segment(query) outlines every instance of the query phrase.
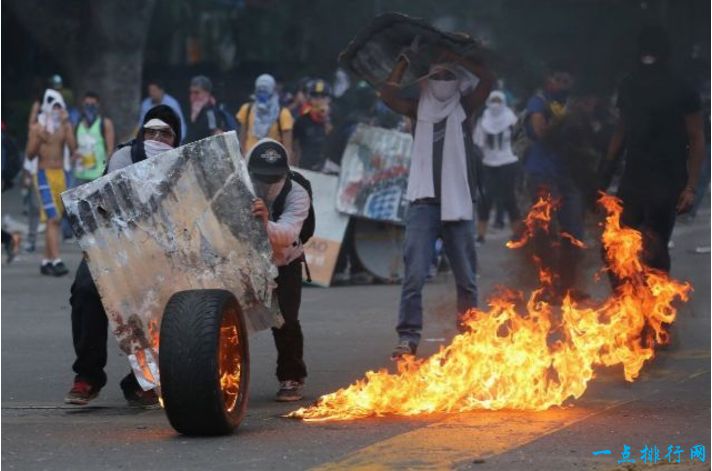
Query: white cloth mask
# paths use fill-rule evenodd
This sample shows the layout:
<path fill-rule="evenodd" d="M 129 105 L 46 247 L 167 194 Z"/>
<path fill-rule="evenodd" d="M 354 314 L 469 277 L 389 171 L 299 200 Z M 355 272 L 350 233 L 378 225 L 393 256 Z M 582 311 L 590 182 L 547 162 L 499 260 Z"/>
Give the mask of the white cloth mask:
<path fill-rule="evenodd" d="M 438 80 L 430 79 L 429 82 L 433 95 L 436 99 L 442 101 L 446 101 L 453 97 L 458 91 L 459 83 L 457 80 Z"/>
<path fill-rule="evenodd" d="M 166 151 L 173 149 L 174 148 L 170 145 L 160 141 L 150 140 L 144 140 L 144 148 L 147 158 L 151 158 Z"/>

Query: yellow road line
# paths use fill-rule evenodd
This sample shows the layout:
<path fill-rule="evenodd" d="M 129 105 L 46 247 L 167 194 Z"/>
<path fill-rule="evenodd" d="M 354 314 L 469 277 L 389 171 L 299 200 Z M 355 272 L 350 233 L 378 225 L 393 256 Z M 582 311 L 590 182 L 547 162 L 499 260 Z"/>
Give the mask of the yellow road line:
<path fill-rule="evenodd" d="M 567 427 L 575 423 L 631 401 L 604 402 L 604 407 L 594 406 L 553 409 L 543 412 L 499 411 L 484 411 L 452 415 L 440 422 L 392 437 L 359 450 L 338 461 L 324 464 L 314 469 L 322 471 L 343 470 L 440 469 L 451 469 L 454 463 L 500 454 Z"/>

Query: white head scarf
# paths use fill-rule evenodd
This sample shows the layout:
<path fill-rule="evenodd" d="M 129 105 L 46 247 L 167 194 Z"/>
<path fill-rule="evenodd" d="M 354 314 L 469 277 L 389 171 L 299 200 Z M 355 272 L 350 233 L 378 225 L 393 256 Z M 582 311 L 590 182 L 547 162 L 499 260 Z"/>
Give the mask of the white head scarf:
<path fill-rule="evenodd" d="M 66 106 L 63 97 L 58 91 L 51 89 L 47 89 L 44 94 L 43 99 L 38 117 L 38 121 L 41 126 L 45 128 L 48 132 L 53 133 L 60 127 L 61 121 L 53 113 L 53 109 L 55 105 L 59 104 L 62 110 L 66 110 Z"/>
<path fill-rule="evenodd" d="M 462 95 L 473 86 L 473 80 L 465 74 L 460 67 L 447 64 L 439 64 L 431 67 L 430 72 L 422 86 L 418 106 L 416 124 L 407 194 L 407 199 L 411 201 L 421 198 L 434 197 L 433 167 L 433 131 L 435 123 L 446 120 L 441 177 L 441 217 L 442 221 L 472 220 L 473 216 L 472 196 L 469 187 L 467 161 L 463 129 L 462 125 L 467 116 L 461 104 Z M 457 79 L 448 81 L 431 79 L 432 75 L 444 70 L 452 72 Z"/>
<path fill-rule="evenodd" d="M 275 79 L 270 74 L 262 74 L 256 79 L 255 86 L 255 93 L 256 97 L 254 107 L 254 123 L 252 132 L 256 138 L 261 139 L 267 136 L 273 124 L 279 117 L 280 110 L 279 97 L 277 93 L 275 93 L 276 83 Z M 258 94 L 264 94 L 270 96 L 264 101 L 257 98 Z"/>
<path fill-rule="evenodd" d="M 516 123 L 518 119 L 516 115 L 506 104 L 506 98 L 503 92 L 499 91 L 492 91 L 488 97 L 486 103 L 486 107 L 481 120 L 481 124 L 484 131 L 488 134 L 492 134 L 497 135 Z M 497 99 L 501 103 L 495 103 Z"/>

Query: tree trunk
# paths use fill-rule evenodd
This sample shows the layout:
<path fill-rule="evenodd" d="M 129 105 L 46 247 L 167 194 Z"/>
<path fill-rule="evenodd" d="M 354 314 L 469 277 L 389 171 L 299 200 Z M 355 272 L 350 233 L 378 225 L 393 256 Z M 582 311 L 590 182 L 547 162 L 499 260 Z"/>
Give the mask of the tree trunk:
<path fill-rule="evenodd" d="M 40 0 L 10 0 L 10 4 L 20 21 L 43 47 L 54 55 L 67 72 L 76 98 L 80 99 L 88 91 L 94 91 L 100 95 L 104 113 L 114 121 L 118 143 L 132 136 L 137 124 L 141 91 L 141 82 L 145 44 L 155 0 L 71 0 L 51 2 Z"/>

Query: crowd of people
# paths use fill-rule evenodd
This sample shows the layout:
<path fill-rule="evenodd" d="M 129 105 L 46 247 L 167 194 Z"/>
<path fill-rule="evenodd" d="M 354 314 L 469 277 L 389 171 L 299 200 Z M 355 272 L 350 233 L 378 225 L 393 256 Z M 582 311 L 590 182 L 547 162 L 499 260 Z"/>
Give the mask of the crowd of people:
<path fill-rule="evenodd" d="M 563 236 L 554 252 L 546 240 L 535 241 L 536 254 L 557 277 L 547 298 L 556 303 L 566 292 L 577 298 L 587 294 L 576 287 L 586 215 L 599 191 L 607 190 L 615 174 L 620 174 L 618 193 L 624 203 L 623 223 L 643 232 L 646 263 L 660 270 L 670 271 L 668 246 L 677 215 L 691 210 L 695 214 L 709 183 L 709 146 L 706 153 L 703 117 L 709 117 L 709 92 L 701 93 L 674 73 L 670 65 L 670 45 L 663 31 L 651 27 L 641 33 L 634 68 L 615 94 L 617 99 L 580 87 L 572 71 L 561 65 L 550 65 L 538 89 L 515 110 L 511 91 L 482 63 L 444 51 L 419 82 L 418 96 L 403 96 L 400 83 L 417 50 L 404 49 L 385 83 L 377 91 L 364 82 L 353 82 L 343 70 L 338 70 L 334 81 L 306 77 L 289 90 L 268 73 L 257 76 L 250 100 L 231 111 L 214 96 L 211 79 L 200 74 L 189 82 L 189 106 L 184 110 L 156 79 L 147 83 L 147 97 L 141 104 L 136 138 L 119 146 L 111 119 L 103 114 L 100 96 L 87 91 L 76 110 L 66 105 L 61 78 L 54 76 L 48 89 L 31 110 L 23 181 L 33 186 L 27 209 L 45 222 L 45 250 L 40 269 L 42 275 L 65 276 L 69 271 L 60 257 L 63 207 L 58 195 L 67 188 L 90 182 L 109 172 L 179 146 L 229 130 L 236 130 L 250 173 L 260 191 L 252 212 L 265 224 L 279 270 L 278 299 L 286 324 L 273 332 L 278 354 L 279 400 L 298 400 L 304 383 L 303 339 L 298 318 L 301 295 L 303 249 L 302 230 L 309 215 L 310 190 L 291 177 L 293 167 L 338 174 L 341 156 L 351 133 L 360 122 L 414 134 L 407 195 L 410 205 L 405 219 L 404 274 L 393 359 L 416 353 L 423 325 L 422 291 L 440 243 L 455 278 L 458 315 L 477 305 L 476 246 L 485 247 L 491 220 L 501 228 L 507 216 L 513 239 L 521 232 L 523 209 L 546 193 L 556 199 L 555 222 Z M 86 405 L 106 383 L 106 316 L 85 263 L 78 268 L 71 296 L 76 381 L 66 401 Z M 155 404 L 157 398 L 141 391 L 131 374 L 121 382 L 127 399 L 145 406 Z M 354 275 L 365 271 L 346 241 L 338 266 Z M 16 252 L 17 240 L 4 232 L 3 239 Z M 26 249 L 35 250 L 32 235 Z M 620 167 L 623 155 L 626 163 L 621 175 Z"/>

